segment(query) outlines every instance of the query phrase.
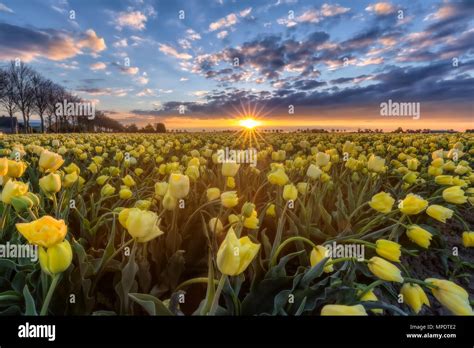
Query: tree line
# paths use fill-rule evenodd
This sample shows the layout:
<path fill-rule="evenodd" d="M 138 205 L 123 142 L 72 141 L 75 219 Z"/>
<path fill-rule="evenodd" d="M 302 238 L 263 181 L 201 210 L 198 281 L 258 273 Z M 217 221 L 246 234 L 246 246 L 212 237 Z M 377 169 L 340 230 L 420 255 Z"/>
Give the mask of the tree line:
<path fill-rule="evenodd" d="M 86 117 L 73 109 L 64 112 L 63 108 L 58 108 L 58 104 L 65 105 L 71 103 L 72 105 L 85 104 L 89 102 L 75 95 L 62 86 L 46 78 L 29 66 L 20 61 L 12 61 L 5 67 L 0 69 L 0 106 L 10 119 L 11 133 L 15 133 L 17 121 L 13 119 L 18 115 L 22 118 L 23 124 L 22 131 L 30 134 L 33 130 L 30 122 L 32 116 L 37 115 L 40 121 L 40 129 L 42 133 L 52 132 L 56 133 L 75 132 L 150 132 L 150 127 L 139 128 L 134 125 L 126 127 L 117 121 L 107 116 L 102 111 L 94 109 L 95 113 L 93 117 Z M 155 128 L 151 127 L 156 132 L 166 132 L 165 124 L 159 123 Z"/>

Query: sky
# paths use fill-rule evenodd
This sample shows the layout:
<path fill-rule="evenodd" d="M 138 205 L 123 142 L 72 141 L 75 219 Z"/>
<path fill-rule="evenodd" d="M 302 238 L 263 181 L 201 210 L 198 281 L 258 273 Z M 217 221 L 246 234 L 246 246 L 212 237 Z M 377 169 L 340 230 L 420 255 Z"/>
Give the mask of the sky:
<path fill-rule="evenodd" d="M 0 66 L 18 58 L 80 97 L 93 102 L 110 116 L 126 124 L 135 123 L 141 126 L 164 121 L 168 128 L 193 129 L 211 128 L 222 129 L 238 126 L 238 119 L 248 117 L 258 118 L 264 128 L 331 128 L 351 130 L 361 128 L 392 130 L 400 126 L 407 128 L 458 129 L 474 128 L 474 0 L 456 1 L 391 1 L 235 0 L 0 0 Z M 381 114 L 381 103 L 402 103 L 417 103 L 420 109 L 420 117 Z"/>

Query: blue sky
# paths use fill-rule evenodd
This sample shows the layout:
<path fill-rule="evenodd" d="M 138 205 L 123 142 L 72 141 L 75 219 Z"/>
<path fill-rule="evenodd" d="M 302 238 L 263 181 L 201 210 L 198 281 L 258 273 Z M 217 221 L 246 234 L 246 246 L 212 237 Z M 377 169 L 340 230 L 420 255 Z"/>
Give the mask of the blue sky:
<path fill-rule="evenodd" d="M 268 111 L 267 119 L 288 120 L 287 105 L 294 105 L 298 113 L 290 118 L 301 120 L 301 124 L 331 124 L 343 127 L 346 121 L 392 128 L 399 123 L 380 119 L 378 105 L 389 98 L 404 101 L 420 102 L 429 117 L 426 122 L 453 119 L 452 111 L 461 128 L 466 128 L 473 119 L 473 107 L 474 1 L 326 1 L 284 0 L 252 1 L 212 0 L 161 1 L 133 0 L 124 1 L 60 0 L 0 0 L 0 63 L 19 57 L 48 77 L 86 99 L 94 100 L 100 109 L 109 111 L 111 116 L 126 122 L 144 123 L 162 121 L 179 125 L 182 121 L 208 124 L 232 115 L 234 109 L 246 104 L 259 105 Z M 186 105 L 186 115 L 178 115 L 178 105 Z M 234 58 L 239 58 L 239 65 L 234 67 Z M 452 59 L 457 59 L 460 63 L 454 67 Z"/>

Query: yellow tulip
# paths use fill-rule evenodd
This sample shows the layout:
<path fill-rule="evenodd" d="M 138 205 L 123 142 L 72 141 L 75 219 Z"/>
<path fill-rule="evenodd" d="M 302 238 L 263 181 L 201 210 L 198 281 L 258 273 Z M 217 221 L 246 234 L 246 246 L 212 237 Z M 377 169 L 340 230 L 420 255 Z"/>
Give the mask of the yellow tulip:
<path fill-rule="evenodd" d="M 375 256 L 369 260 L 368 265 L 369 270 L 376 276 L 382 280 L 403 283 L 403 278 L 400 271 L 396 266 L 389 262 L 379 257 Z"/>
<path fill-rule="evenodd" d="M 473 315 L 473 311 L 469 303 L 469 294 L 463 288 L 451 281 L 433 278 L 429 278 L 424 281 L 431 284 L 437 287 L 431 289 L 433 295 L 438 301 L 455 315 Z"/>
<path fill-rule="evenodd" d="M 384 239 L 380 239 L 376 241 L 376 253 L 380 256 L 391 261 L 398 262 L 400 262 L 401 250 L 401 245 L 395 242 L 388 240 Z"/>
<path fill-rule="evenodd" d="M 315 165 L 311 163 L 307 170 L 306 175 L 310 178 L 314 180 L 318 179 L 322 173 L 321 169 Z"/>
<path fill-rule="evenodd" d="M 440 185 L 453 185 L 453 176 L 451 175 L 439 175 L 435 177 L 435 183 L 436 183 Z"/>
<path fill-rule="evenodd" d="M 375 294 L 372 289 L 361 296 L 360 297 L 360 301 L 364 302 L 368 302 L 372 301 L 373 302 L 377 302 L 378 300 L 377 296 Z M 371 309 L 372 312 L 378 314 L 383 314 L 383 309 L 377 308 L 373 309 Z M 359 294 L 360 295 L 360 291 Z"/>
<path fill-rule="evenodd" d="M 68 166 L 64 167 L 64 171 L 69 174 L 70 174 L 74 172 L 78 174 L 79 176 L 80 172 L 80 168 L 74 163 L 70 163 Z"/>
<path fill-rule="evenodd" d="M 233 225 L 241 221 L 241 218 L 238 216 L 234 214 L 230 214 L 228 217 L 228 220 L 229 224 Z"/>
<path fill-rule="evenodd" d="M 110 196 L 114 194 L 116 190 L 114 187 L 109 184 L 107 184 L 103 186 L 100 192 L 100 193 L 102 197 L 106 197 Z"/>
<path fill-rule="evenodd" d="M 130 199 L 133 195 L 133 194 L 131 190 L 126 186 L 122 186 L 119 192 L 119 195 L 120 199 L 125 199 L 123 200 Z"/>
<path fill-rule="evenodd" d="M 137 208 L 128 208 L 122 210 L 119 214 L 119 222 L 128 232 L 136 240 L 141 243 L 147 242 L 163 234 L 159 227 L 160 221 L 157 214 L 154 212 Z"/>
<path fill-rule="evenodd" d="M 110 177 L 107 175 L 102 175 L 96 178 L 96 183 L 101 186 L 103 186 Z"/>
<path fill-rule="evenodd" d="M 168 190 L 168 192 L 164 195 L 162 204 L 165 209 L 171 211 L 175 209 L 176 209 L 177 203 L 177 199 L 170 195 Z"/>
<path fill-rule="evenodd" d="M 164 197 L 168 190 L 168 183 L 166 182 L 158 182 L 156 183 L 155 184 L 155 195 L 159 197 Z"/>
<path fill-rule="evenodd" d="M 463 204 L 467 202 L 467 197 L 466 197 L 464 192 L 461 188 L 460 186 L 452 186 L 443 190 L 442 195 L 443 199 L 447 202 L 457 204 Z"/>
<path fill-rule="evenodd" d="M 271 217 L 276 217 L 275 204 L 271 204 L 267 209 L 266 211 L 266 215 L 270 216 Z"/>
<path fill-rule="evenodd" d="M 64 160 L 62 156 L 56 153 L 52 152 L 48 150 L 45 150 L 41 152 L 41 153 L 39 161 L 39 167 L 43 170 L 49 172 L 53 172 L 57 170 L 61 167 L 64 162 Z"/>
<path fill-rule="evenodd" d="M 28 243 L 48 248 L 63 241 L 67 232 L 67 227 L 64 220 L 57 220 L 50 216 L 44 216 L 39 219 L 28 223 L 17 223 L 16 226 L 17 230 L 30 242 Z"/>
<path fill-rule="evenodd" d="M 4 186 L 4 187 L 1 193 L 1 201 L 6 204 L 11 204 L 11 202 L 12 198 L 25 195 L 28 191 L 28 184 L 21 182 L 13 180 L 9 180 Z"/>
<path fill-rule="evenodd" d="M 79 177 L 77 173 L 75 172 L 73 172 L 73 173 L 65 175 L 63 181 L 64 187 L 66 188 L 70 187 L 77 181 Z"/>
<path fill-rule="evenodd" d="M 299 182 L 296 186 L 299 193 L 303 195 L 304 195 L 308 193 L 310 188 L 308 183 L 304 182 Z"/>
<path fill-rule="evenodd" d="M 20 161 L 8 160 L 8 171 L 6 176 L 10 177 L 11 178 L 18 178 L 22 176 L 25 171 L 27 166 L 24 162 Z"/>
<path fill-rule="evenodd" d="M 59 192 L 61 189 L 61 178 L 59 174 L 51 173 L 39 179 L 39 185 L 42 190 L 45 194 L 53 194 Z"/>
<path fill-rule="evenodd" d="M 129 175 L 126 175 L 122 180 L 123 184 L 129 187 L 132 187 L 136 185 L 136 183 L 134 179 Z"/>
<path fill-rule="evenodd" d="M 411 241 L 415 243 L 421 247 L 425 248 L 425 249 L 429 247 L 431 240 L 433 236 L 431 233 L 417 225 L 411 225 L 409 226 L 408 226 L 406 234 Z"/>
<path fill-rule="evenodd" d="M 463 245 L 466 247 L 474 247 L 474 232 L 470 231 L 464 231 L 462 235 Z"/>
<path fill-rule="evenodd" d="M 438 205 L 431 205 L 427 208 L 426 212 L 428 215 L 437 220 L 444 223 L 446 222 L 446 219 L 451 218 L 453 215 L 454 211 L 448 208 Z"/>
<path fill-rule="evenodd" d="M 257 212 L 254 210 L 251 214 L 251 216 L 244 219 L 244 227 L 248 228 L 249 229 L 257 229 L 258 227 L 259 220 L 257 217 Z"/>
<path fill-rule="evenodd" d="M 326 305 L 322 308 L 321 312 L 321 316 L 367 316 L 367 312 L 363 306 L 359 304 L 359 305 L 348 306 L 346 305 Z"/>
<path fill-rule="evenodd" d="M 219 198 L 221 193 L 219 188 L 214 187 L 212 188 L 207 189 L 206 193 L 207 199 L 208 201 L 212 201 L 217 199 Z"/>
<path fill-rule="evenodd" d="M 385 159 L 381 158 L 378 156 L 371 155 L 367 163 L 367 169 L 370 171 L 378 173 L 382 173 L 386 171 L 385 163 Z"/>
<path fill-rule="evenodd" d="M 8 158 L 4 157 L 2 158 L 0 158 L 0 176 L 6 176 L 8 172 Z"/>
<path fill-rule="evenodd" d="M 187 196 L 189 192 L 190 186 L 190 181 L 188 176 L 177 173 L 172 173 L 169 178 L 169 194 L 173 197 L 177 199 L 181 199 Z"/>
<path fill-rule="evenodd" d="M 284 186 L 289 180 L 289 179 L 285 172 L 282 168 L 277 168 L 277 169 L 268 174 L 267 178 L 270 183 L 276 185 L 280 186 Z"/>
<path fill-rule="evenodd" d="M 310 261 L 311 267 L 313 267 L 326 257 L 328 257 L 328 249 L 321 245 L 319 245 L 312 249 L 310 256 Z M 324 267 L 324 272 L 327 273 L 333 272 L 333 265 L 329 265 Z M 329 258 L 327 262 L 331 261 L 333 259 Z"/>
<path fill-rule="evenodd" d="M 238 239 L 232 227 L 228 231 L 224 240 L 220 246 L 217 255 L 217 265 L 220 272 L 225 275 L 234 276 L 238 275 L 244 272 L 250 264 L 257 254 L 260 248 L 260 244 L 253 243 L 248 236 Z"/>
<path fill-rule="evenodd" d="M 298 193 L 298 191 L 296 187 L 292 184 L 288 184 L 284 186 L 283 193 L 283 199 L 287 201 L 292 200 L 292 201 L 296 200 Z"/>
<path fill-rule="evenodd" d="M 236 185 L 235 181 L 235 178 L 233 177 L 227 177 L 226 180 L 226 187 L 232 189 L 233 187 L 234 189 Z"/>
<path fill-rule="evenodd" d="M 322 167 L 326 166 L 329 163 L 330 159 L 330 155 L 322 152 L 318 152 L 315 157 L 317 166 Z"/>
<path fill-rule="evenodd" d="M 428 201 L 423 199 L 421 196 L 410 193 L 399 203 L 398 207 L 403 214 L 410 215 L 414 215 L 418 214 L 422 212 L 426 209 L 428 205 Z"/>
<path fill-rule="evenodd" d="M 423 305 L 424 304 L 430 307 L 430 303 L 425 292 L 423 290 L 418 284 L 406 283 L 401 287 L 401 293 L 403 297 L 404 302 L 408 304 L 413 310 L 417 314 L 419 313 Z"/>
<path fill-rule="evenodd" d="M 380 192 L 372 197 L 370 202 L 369 203 L 370 207 L 379 212 L 384 213 L 389 213 L 392 209 L 393 205 L 395 201 L 389 193 L 384 192 Z"/>
<path fill-rule="evenodd" d="M 226 191 L 221 194 L 221 203 L 224 207 L 229 208 L 235 207 L 238 203 L 238 197 L 236 191 Z"/>
<path fill-rule="evenodd" d="M 199 167 L 197 166 L 188 166 L 185 171 L 185 173 L 191 180 L 196 181 L 200 176 Z"/>
<path fill-rule="evenodd" d="M 224 230 L 222 222 L 217 218 L 211 218 L 209 222 L 209 230 L 212 232 L 216 234 L 219 234 Z"/>
<path fill-rule="evenodd" d="M 47 248 L 46 250 L 42 247 L 39 248 L 39 259 L 41 268 L 43 272 L 50 275 L 54 275 L 66 271 L 69 267 L 72 261 L 73 254 L 72 249 L 70 244 L 66 239 L 62 242 Z"/>
<path fill-rule="evenodd" d="M 414 158 L 411 158 L 406 160 L 408 169 L 413 170 L 411 171 L 416 171 L 419 164 L 419 163 L 418 159 Z"/>
<path fill-rule="evenodd" d="M 234 177 L 237 173 L 241 165 L 234 162 L 224 162 L 223 164 L 222 162 L 222 167 L 221 171 L 223 176 L 230 177 Z"/>

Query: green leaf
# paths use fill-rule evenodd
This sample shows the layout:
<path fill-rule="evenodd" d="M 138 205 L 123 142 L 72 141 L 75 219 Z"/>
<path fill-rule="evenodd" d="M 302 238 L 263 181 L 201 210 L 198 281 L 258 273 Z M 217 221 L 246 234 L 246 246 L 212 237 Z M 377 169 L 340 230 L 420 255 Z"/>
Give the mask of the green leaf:
<path fill-rule="evenodd" d="M 23 289 L 23 293 L 25 300 L 25 315 L 32 315 L 36 316 L 37 314 L 35 303 L 35 302 L 31 294 L 27 285 L 25 285 Z"/>
<path fill-rule="evenodd" d="M 326 257 L 305 273 L 302 279 L 300 284 L 303 288 L 309 286 L 310 282 L 316 278 L 322 275 L 323 271 L 324 271 L 324 267 L 329 258 L 327 257 Z"/>
<path fill-rule="evenodd" d="M 142 307 L 149 315 L 156 316 L 172 316 L 173 314 L 159 299 L 151 295 L 147 294 L 133 293 L 127 294 L 131 299 Z"/>

